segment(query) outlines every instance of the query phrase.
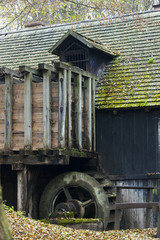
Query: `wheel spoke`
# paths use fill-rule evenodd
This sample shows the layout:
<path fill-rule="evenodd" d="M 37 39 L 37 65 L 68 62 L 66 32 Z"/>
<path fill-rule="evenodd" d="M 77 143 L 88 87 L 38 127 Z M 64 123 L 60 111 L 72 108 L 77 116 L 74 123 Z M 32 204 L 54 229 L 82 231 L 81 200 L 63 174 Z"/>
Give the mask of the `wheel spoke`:
<path fill-rule="evenodd" d="M 64 186 L 63 190 L 65 195 L 67 199 L 67 201 L 72 200 L 72 197 L 67 187 L 66 189 Z"/>
<path fill-rule="evenodd" d="M 82 203 L 82 206 L 85 208 L 94 203 L 94 200 L 92 199 L 90 199 Z"/>
<path fill-rule="evenodd" d="M 86 200 L 84 198 L 84 195 L 80 189 L 78 191 L 78 197 L 80 201 Z"/>

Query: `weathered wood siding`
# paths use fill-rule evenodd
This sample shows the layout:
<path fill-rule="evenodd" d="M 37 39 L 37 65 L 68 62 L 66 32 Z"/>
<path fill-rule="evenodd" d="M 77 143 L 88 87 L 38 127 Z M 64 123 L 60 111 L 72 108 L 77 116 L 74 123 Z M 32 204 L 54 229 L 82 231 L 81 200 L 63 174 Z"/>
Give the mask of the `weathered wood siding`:
<path fill-rule="evenodd" d="M 12 143 L 11 147 L 13 150 L 22 149 L 24 148 L 24 84 L 13 84 L 13 99 L 12 104 L 13 102 L 12 113 L 12 127 L 13 125 L 12 132 Z"/>
<path fill-rule="evenodd" d="M 59 100 L 58 93 L 59 91 L 58 82 L 52 82 L 51 87 L 51 124 L 50 122 L 51 126 L 51 148 L 55 148 L 57 147 L 59 143 L 58 142 L 58 121 L 59 117 L 58 112 Z"/>
<path fill-rule="evenodd" d="M 24 83 L 14 83 L 13 86 L 12 110 L 12 139 L 11 150 L 17 150 L 24 149 Z M 43 82 L 37 83 L 32 83 L 32 149 L 34 150 L 39 149 L 43 149 Z M 50 121 L 51 129 L 51 148 L 58 148 L 58 83 L 52 81 L 51 86 L 51 117 Z M 0 84 L 0 92 L 1 96 L 0 101 L 0 149 L 4 150 L 4 140 L 5 118 L 5 97 L 4 92 L 5 88 L 5 84 Z"/>
<path fill-rule="evenodd" d="M 96 115 L 97 139 L 97 150 L 101 156 L 103 167 L 106 173 L 110 175 L 119 176 L 121 177 L 126 176 L 132 176 L 133 180 L 137 174 L 138 176 L 154 174 L 160 171 L 160 113 L 159 108 L 154 108 L 147 111 L 143 109 L 125 110 L 113 111 L 97 110 Z"/>
<path fill-rule="evenodd" d="M 43 83 L 32 83 L 32 143 L 33 149 L 42 149 L 43 147 Z"/>

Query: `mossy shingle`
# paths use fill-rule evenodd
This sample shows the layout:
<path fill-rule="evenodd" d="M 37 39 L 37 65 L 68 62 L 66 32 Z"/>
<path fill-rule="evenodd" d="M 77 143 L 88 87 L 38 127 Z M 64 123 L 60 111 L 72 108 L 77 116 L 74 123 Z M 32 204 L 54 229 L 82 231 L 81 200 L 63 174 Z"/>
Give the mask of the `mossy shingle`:
<path fill-rule="evenodd" d="M 139 14 L 110 19 L 90 21 L 85 21 L 77 23 L 65 24 L 57 25 L 49 27 L 41 27 L 37 29 L 32 29 L 9 33 L 0 34 L 0 66 L 9 67 L 13 69 L 17 69 L 19 65 L 28 65 L 36 68 L 38 64 L 44 62 L 49 63 L 57 57 L 48 52 L 53 46 L 69 29 L 73 30 L 89 39 L 100 42 L 109 49 L 119 53 L 119 57 L 114 58 L 114 60 L 110 62 L 97 85 L 96 92 L 96 107 L 100 109 L 109 108 L 128 108 L 133 107 L 156 106 L 160 106 L 160 11 L 152 11 Z"/>

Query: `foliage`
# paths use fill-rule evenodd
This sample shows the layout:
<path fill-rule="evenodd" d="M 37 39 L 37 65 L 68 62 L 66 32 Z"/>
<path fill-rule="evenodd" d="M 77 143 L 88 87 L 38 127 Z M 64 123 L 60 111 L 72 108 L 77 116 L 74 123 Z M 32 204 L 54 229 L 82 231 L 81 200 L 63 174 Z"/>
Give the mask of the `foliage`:
<path fill-rule="evenodd" d="M 1 30 L 7 30 L 20 29 L 24 28 L 25 22 L 40 21 L 48 25 L 58 23 L 67 22 L 98 18 L 102 18 L 113 16 L 117 16 L 121 15 L 125 13 L 147 10 L 151 9 L 152 4 L 152 0 L 143 0 L 145 1 L 137 0 L 89 0 L 53 0 L 2 0 L 0 7 L 0 17 L 2 24 Z"/>
<path fill-rule="evenodd" d="M 152 236 L 156 235 L 157 228 L 151 229 L 141 229 L 123 230 L 119 231 L 117 230 L 98 232 L 86 230 L 77 230 L 56 225 L 52 224 L 49 224 L 31 219 L 18 214 L 11 208 L 11 209 L 6 210 L 7 215 L 12 228 L 12 231 L 14 239 L 34 239 L 46 239 L 51 240 L 55 239 L 60 240 L 64 239 L 67 240 L 74 240 L 72 239 L 79 240 L 89 240 L 93 239 L 102 240 L 131 239 L 146 239 L 148 240 L 153 239 L 151 240 L 156 239 Z"/>

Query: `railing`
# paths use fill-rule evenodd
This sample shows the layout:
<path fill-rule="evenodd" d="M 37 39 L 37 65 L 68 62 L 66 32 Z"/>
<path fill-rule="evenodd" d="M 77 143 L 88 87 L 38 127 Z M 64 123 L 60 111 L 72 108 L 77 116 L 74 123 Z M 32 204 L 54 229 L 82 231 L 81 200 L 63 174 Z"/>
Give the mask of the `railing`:
<path fill-rule="evenodd" d="M 159 202 L 152 202 L 153 193 L 152 193 L 154 189 L 160 189 L 160 188 L 149 186 L 141 186 L 143 187 L 135 186 L 116 186 L 117 190 L 117 193 L 115 207 L 115 224 L 114 228 L 119 230 L 120 228 L 120 224 L 121 210 L 124 209 L 144 208 L 146 208 L 146 227 L 149 227 L 150 225 L 150 220 L 151 220 L 150 215 L 151 209 L 154 213 L 155 211 L 159 212 L 157 230 L 157 237 L 160 237 L 160 215 L 159 206 Z M 147 202 L 130 202 L 122 203 L 121 200 L 121 190 L 123 190 L 124 189 L 132 189 L 141 190 L 143 189 L 147 191 Z"/>

